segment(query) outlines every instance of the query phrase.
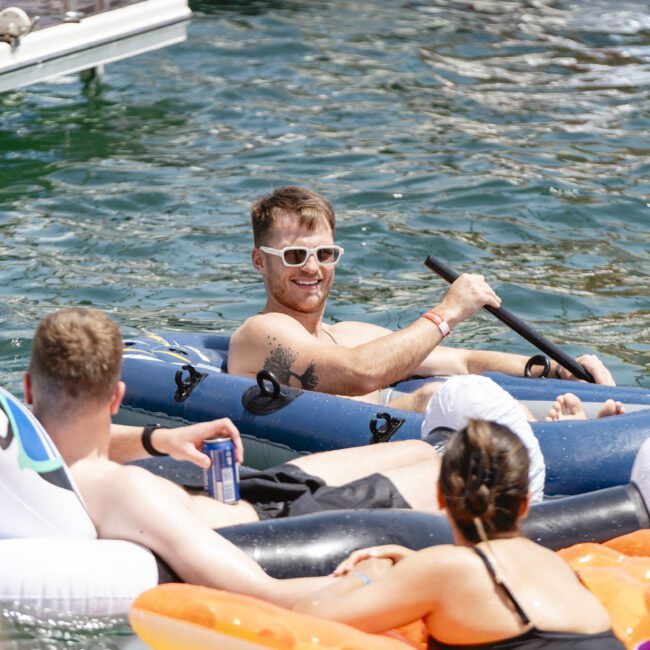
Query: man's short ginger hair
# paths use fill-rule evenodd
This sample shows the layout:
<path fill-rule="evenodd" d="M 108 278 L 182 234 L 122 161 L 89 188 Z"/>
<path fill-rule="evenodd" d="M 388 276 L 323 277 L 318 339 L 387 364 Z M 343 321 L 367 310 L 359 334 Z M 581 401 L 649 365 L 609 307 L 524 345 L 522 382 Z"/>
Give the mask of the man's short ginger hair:
<path fill-rule="evenodd" d="M 110 399 L 120 377 L 123 345 L 119 328 L 113 320 L 102 312 L 92 308 L 69 307 L 61 309 L 43 319 L 39 324 L 34 336 L 29 371 L 36 394 L 54 408 L 57 404 L 72 406 L 71 400 L 96 402 Z"/>
<path fill-rule="evenodd" d="M 296 186 L 286 186 L 277 189 L 253 203 L 251 210 L 251 217 L 255 246 L 265 245 L 269 230 L 282 214 L 289 212 L 298 214 L 303 225 L 312 230 L 319 224 L 328 224 L 333 234 L 335 229 L 335 214 L 331 203 L 321 195 L 308 189 Z"/>

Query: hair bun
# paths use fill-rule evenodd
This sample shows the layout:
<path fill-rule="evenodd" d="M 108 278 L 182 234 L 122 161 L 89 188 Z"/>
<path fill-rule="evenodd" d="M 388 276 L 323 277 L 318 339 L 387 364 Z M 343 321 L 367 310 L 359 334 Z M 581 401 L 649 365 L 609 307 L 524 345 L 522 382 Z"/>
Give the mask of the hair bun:
<path fill-rule="evenodd" d="M 452 436 L 446 447 L 441 464 L 440 485 L 447 509 L 463 535 L 469 542 L 477 542 L 485 536 L 489 537 L 498 532 L 504 532 L 516 529 L 522 502 L 528 494 L 528 473 L 529 463 L 528 452 L 519 438 L 506 427 L 498 424 L 482 421 L 470 421 L 467 427 Z"/>
<path fill-rule="evenodd" d="M 493 482 L 493 473 L 491 469 L 489 459 L 480 447 L 472 450 L 469 456 L 463 497 L 465 506 L 468 512 L 474 517 L 481 517 L 486 513 L 492 500 L 491 490 Z"/>
<path fill-rule="evenodd" d="M 473 517 L 482 517 L 486 515 L 490 509 L 493 499 L 490 489 L 484 484 L 482 484 L 473 492 L 466 489 L 464 496 L 464 504 L 467 511 Z"/>

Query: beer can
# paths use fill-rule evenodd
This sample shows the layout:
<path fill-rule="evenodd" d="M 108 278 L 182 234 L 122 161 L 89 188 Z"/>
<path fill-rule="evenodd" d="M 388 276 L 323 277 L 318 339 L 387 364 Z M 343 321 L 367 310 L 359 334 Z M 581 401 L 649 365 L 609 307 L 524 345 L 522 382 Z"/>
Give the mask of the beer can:
<path fill-rule="evenodd" d="M 203 442 L 203 452 L 211 458 L 211 466 L 204 471 L 204 490 L 212 497 L 226 503 L 236 503 L 239 499 L 239 469 L 235 457 L 235 449 L 234 444 L 230 438 L 214 438 Z"/>

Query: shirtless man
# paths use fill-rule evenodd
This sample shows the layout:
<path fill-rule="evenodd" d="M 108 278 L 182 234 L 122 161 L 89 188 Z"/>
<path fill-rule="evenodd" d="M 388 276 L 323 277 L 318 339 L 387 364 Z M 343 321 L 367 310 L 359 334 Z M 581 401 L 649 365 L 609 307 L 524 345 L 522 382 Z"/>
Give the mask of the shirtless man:
<path fill-rule="evenodd" d="M 283 475 L 292 490 L 306 477 L 311 486 L 305 496 L 279 504 L 275 494 L 249 502 L 227 505 L 202 495 L 189 495 L 181 487 L 140 467 L 120 465 L 108 458 L 112 416 L 117 412 L 126 386 L 120 380 L 122 341 L 118 328 L 108 316 L 93 309 L 69 308 L 60 310 L 41 321 L 34 336 L 30 366 L 24 378 L 25 396 L 66 462 L 100 537 L 133 541 L 154 550 L 185 581 L 253 595 L 289 606 L 332 578 L 273 579 L 240 550 L 212 529 L 296 512 L 292 506 L 306 501 L 308 506 L 327 510 L 333 502 L 342 507 L 409 507 L 431 510 L 435 508 L 435 478 L 439 470 L 439 457 L 432 447 L 420 441 L 392 442 L 389 454 L 383 445 L 315 454 L 254 476 L 252 488 L 283 488 L 274 480 Z M 228 419 L 184 428 L 188 440 L 193 430 L 199 438 L 209 430 L 215 434 L 232 437 L 242 455 L 238 431 Z M 135 451 L 123 447 L 120 453 L 131 457 Z M 128 428 L 123 432 L 132 436 L 139 429 Z M 243 480 L 241 486 L 244 496 L 247 489 Z M 164 436 L 156 441 L 164 445 Z"/>
<path fill-rule="evenodd" d="M 266 304 L 260 313 L 248 318 L 232 336 L 228 361 L 230 373 L 253 377 L 263 368 L 271 370 L 281 383 L 386 404 L 389 385 L 410 376 L 481 374 L 487 370 L 522 376 L 527 357 L 515 354 L 444 347 L 439 344 L 455 327 L 486 305 L 500 307 L 501 300 L 481 275 L 463 274 L 451 285 L 440 303 L 408 326 L 395 332 L 369 323 L 341 322 L 332 325 L 322 322 L 327 299 L 333 283 L 336 266 L 344 251 L 334 244 L 335 217 L 331 204 L 323 197 L 306 189 L 292 186 L 281 188 L 254 203 L 251 211 L 254 240 L 252 255 L 253 266 L 263 277 L 267 295 Z M 414 394 L 401 396 L 389 402 L 394 407 L 424 410 L 436 385 L 432 383 Z M 613 385 L 613 377 L 596 356 L 585 355 L 577 358 L 599 383 Z M 573 378 L 565 369 L 553 363 L 551 373 L 566 380 Z"/>

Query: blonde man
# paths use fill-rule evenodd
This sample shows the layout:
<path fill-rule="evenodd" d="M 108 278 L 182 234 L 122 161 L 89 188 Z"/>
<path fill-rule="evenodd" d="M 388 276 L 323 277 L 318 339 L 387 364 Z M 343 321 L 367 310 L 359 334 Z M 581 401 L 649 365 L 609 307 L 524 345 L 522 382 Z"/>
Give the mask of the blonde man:
<path fill-rule="evenodd" d="M 109 459 L 112 417 L 118 410 L 126 386 L 120 380 L 122 341 L 117 325 L 106 315 L 92 308 L 65 308 L 43 319 L 35 332 L 29 369 L 24 378 L 25 396 L 66 461 L 100 537 L 129 540 L 148 547 L 165 560 L 183 580 L 262 597 L 289 606 L 332 578 L 313 578 L 278 580 L 269 577 L 254 561 L 212 529 L 255 520 L 261 517 L 290 515 L 292 504 L 271 514 L 264 502 L 227 505 L 202 495 L 190 495 L 175 484 L 140 467 L 121 465 Z M 411 507 L 435 510 L 435 480 L 439 467 L 439 457 L 428 444 L 418 441 L 406 441 L 386 445 L 316 454 L 281 466 L 283 472 L 319 485 L 305 497 L 315 508 L 348 507 Z M 214 434 L 231 437 L 241 450 L 238 430 L 225 418 L 208 424 Z M 140 434 L 135 427 L 126 433 Z"/>

